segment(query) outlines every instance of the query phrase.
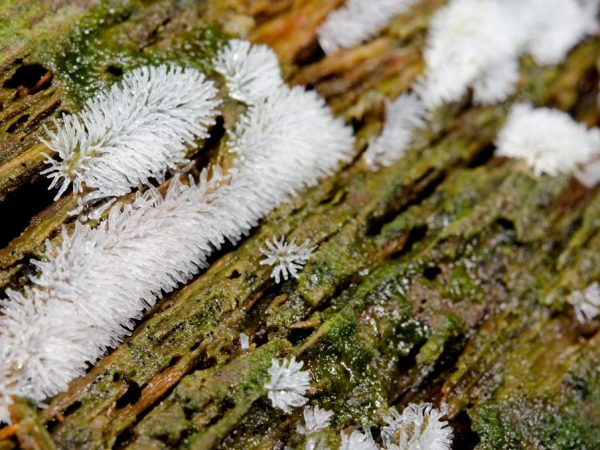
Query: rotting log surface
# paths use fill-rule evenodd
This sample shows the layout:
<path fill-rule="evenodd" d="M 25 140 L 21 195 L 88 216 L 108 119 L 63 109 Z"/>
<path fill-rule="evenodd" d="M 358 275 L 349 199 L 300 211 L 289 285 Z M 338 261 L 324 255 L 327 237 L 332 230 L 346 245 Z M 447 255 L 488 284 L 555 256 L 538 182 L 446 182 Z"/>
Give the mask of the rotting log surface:
<path fill-rule="evenodd" d="M 429 16 L 444 1 L 422 0 L 411 12 L 397 18 L 379 38 L 356 48 L 324 58 L 315 42 L 315 26 L 341 1 L 111 1 L 9 0 L 0 7 L 0 248 L 0 288 L 21 288 L 32 272 L 31 259 L 41 257 L 45 238 L 56 239 L 58 229 L 71 221 L 67 213 L 75 204 L 69 197 L 53 203 L 39 172 L 46 149 L 36 140 L 44 123 L 64 111 L 74 112 L 85 98 L 135 65 L 174 60 L 211 72 L 210 59 L 227 35 L 238 35 L 272 46 L 278 53 L 289 82 L 314 87 L 357 131 L 356 160 L 337 174 L 275 211 L 239 246 L 216 255 L 210 268 L 148 312 L 129 340 L 100 361 L 41 411 L 20 399 L 11 411 L 18 425 L 0 431 L 0 448 L 184 448 L 271 449 L 281 441 L 296 449 L 305 444 L 294 431 L 302 409 L 287 417 L 271 407 L 263 388 L 271 358 L 295 355 L 309 368 L 313 379 L 310 402 L 335 411 L 328 446 L 339 445 L 338 431 L 351 426 L 380 427 L 388 406 L 424 401 L 448 402 L 456 449 L 559 449 L 600 448 L 600 322 L 578 325 L 565 301 L 567 294 L 600 278 L 600 195 L 566 176 L 535 178 L 521 163 L 493 157 L 493 140 L 512 102 L 525 100 L 566 110 L 585 123 L 596 124 L 600 114 L 596 104 L 600 39 L 590 39 L 576 48 L 559 68 L 541 69 L 524 59 L 518 92 L 506 103 L 485 108 L 465 102 L 440 111 L 430 127 L 419 134 L 409 154 L 392 167 L 371 173 L 357 156 L 381 127 L 382 100 L 405 91 L 422 70 L 421 53 Z M 308 240 L 319 248 L 296 280 L 274 286 L 267 267 L 257 264 L 264 239 L 283 234 L 298 241 Z M 238 106 L 225 103 L 222 124 L 190 152 L 199 166 L 225 158 L 220 141 L 239 113 Z M 250 350 L 240 350 L 239 333 L 250 335 Z"/>

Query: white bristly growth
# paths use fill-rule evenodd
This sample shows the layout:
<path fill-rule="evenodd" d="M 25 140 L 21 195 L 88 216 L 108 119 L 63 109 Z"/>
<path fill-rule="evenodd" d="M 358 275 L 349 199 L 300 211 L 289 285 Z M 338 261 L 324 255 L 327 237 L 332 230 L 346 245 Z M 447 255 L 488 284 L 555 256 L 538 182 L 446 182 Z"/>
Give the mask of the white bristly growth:
<path fill-rule="evenodd" d="M 275 280 L 276 283 L 280 283 L 282 277 L 287 281 L 289 276 L 294 278 L 298 278 L 298 273 L 304 266 L 306 262 L 311 256 L 316 247 L 310 247 L 308 240 L 297 246 L 293 241 L 289 243 L 285 241 L 285 237 L 281 236 L 279 240 L 275 239 L 265 241 L 267 249 L 261 248 L 259 250 L 266 258 L 260 261 L 260 265 L 267 265 L 274 266 L 271 275 Z"/>
<path fill-rule="evenodd" d="M 460 100 L 472 88 L 475 103 L 492 103 L 503 100 L 514 91 L 519 74 L 519 57 L 529 53 L 539 65 L 559 64 L 571 48 L 587 35 L 596 32 L 598 28 L 597 18 L 598 0 L 452 0 L 449 4 L 438 11 L 432 20 L 425 51 L 425 76 L 417 82 L 416 88 L 429 108 L 433 109 L 444 103 Z"/>
<path fill-rule="evenodd" d="M 530 54 L 539 65 L 555 65 L 560 63 L 565 57 L 571 48 L 587 35 L 592 34 L 598 31 L 597 15 L 598 11 L 598 0 L 529 0 L 525 2 L 518 0 L 509 0 L 517 3 L 515 11 L 516 17 L 524 13 L 518 8 L 526 8 L 524 15 L 519 19 L 524 27 L 528 27 L 531 31 L 527 35 L 524 51 Z"/>
<path fill-rule="evenodd" d="M 394 408 L 389 409 L 392 415 L 384 419 L 389 424 L 381 430 L 385 450 L 449 450 L 452 442 L 452 430 L 442 418 L 447 413 L 447 409 L 444 405 L 439 411 L 430 404 L 426 403 L 421 405 L 409 404 L 400 415 Z"/>
<path fill-rule="evenodd" d="M 533 109 L 529 104 L 517 104 L 513 108 L 504 127 L 496 139 L 497 155 L 515 158 L 524 159 L 533 170 L 536 175 L 547 174 L 553 176 L 563 173 L 569 173 L 574 172 L 579 164 L 584 164 L 600 153 L 600 129 L 589 129 L 584 125 L 577 122 L 566 113 L 548 108 Z"/>
<path fill-rule="evenodd" d="M 368 430 L 364 433 L 358 430 L 354 430 L 350 433 L 341 432 L 341 445 L 339 450 L 379 450 L 379 448 L 375 442 L 371 434 L 370 430 Z"/>
<path fill-rule="evenodd" d="M 268 397 L 271 401 L 273 406 L 282 410 L 287 414 L 291 414 L 291 408 L 303 406 L 308 400 L 304 395 L 310 387 L 310 374 L 306 371 L 302 371 L 303 362 L 296 362 L 295 357 L 280 361 L 276 359 L 272 359 L 272 364 L 268 371 L 271 379 L 264 386 L 267 391 Z"/>
<path fill-rule="evenodd" d="M 473 94 L 477 100 L 481 89 L 481 102 L 485 99 L 498 99 L 501 95 L 494 95 L 494 89 L 490 90 L 491 86 L 497 87 L 505 84 L 505 77 L 510 75 L 511 79 L 507 84 L 511 85 L 518 73 L 514 66 L 522 40 L 518 24 L 500 0 L 452 0 L 448 5 L 440 9 L 433 18 L 430 25 L 427 45 L 424 52 L 425 66 L 425 78 L 417 83 L 416 88 L 429 108 L 434 108 L 444 103 L 460 100 L 477 81 L 478 87 Z M 500 69 L 506 75 L 498 79 Z M 507 69 L 503 66 L 508 62 L 512 62 Z"/>
<path fill-rule="evenodd" d="M 185 163 L 186 147 L 192 144 L 196 138 L 208 137 L 207 130 L 213 123 L 219 101 L 215 98 L 217 91 L 212 82 L 207 81 L 202 73 L 190 68 L 162 65 L 155 67 L 140 67 L 124 75 L 122 82 L 86 101 L 80 113 L 65 116 L 59 121 L 55 121 L 56 131 L 46 130 L 47 138 L 41 140 L 60 156 L 59 161 L 47 155 L 48 168 L 42 172 L 52 179 L 51 187 L 60 186 L 55 199 L 59 198 L 72 183 L 74 193 L 86 192 L 83 202 L 126 194 L 134 188 L 147 184 L 150 179 L 163 180 L 166 169 L 175 169 Z"/>
<path fill-rule="evenodd" d="M 319 26 L 318 33 L 319 42 L 324 52 L 329 54 L 343 48 L 350 48 L 377 35 L 384 28 L 389 24 L 393 17 L 408 10 L 417 0 L 347 0 L 345 5 L 329 14 L 324 23 Z"/>
<path fill-rule="evenodd" d="M 8 299 L 3 301 L 0 319 L 0 391 L 3 395 L 16 394 L 40 401 L 66 388 L 68 381 L 84 373 L 88 363 L 96 360 L 110 347 L 117 345 L 131 330 L 143 311 L 154 304 L 164 291 L 169 291 L 187 280 L 206 264 L 206 258 L 214 248 L 219 248 L 227 235 L 232 235 L 241 225 L 234 212 L 223 209 L 219 199 L 229 187 L 218 187 L 222 180 L 218 172 L 209 180 L 204 172 L 199 183 L 187 188 L 175 179 L 164 198 L 153 189 L 139 196 L 131 206 L 118 204 L 112 208 L 107 219 L 96 228 L 76 222 L 72 232 L 63 231 L 58 247 L 48 243 L 44 261 L 34 262 L 40 274 L 32 278 L 33 286 L 20 293 L 7 290 Z M 6 402 L 0 405 L 0 418 L 6 420 Z"/>
<path fill-rule="evenodd" d="M 575 311 L 577 320 L 581 323 L 584 323 L 593 319 L 600 314 L 600 286 L 598 282 L 594 282 L 582 291 L 578 291 L 572 292 L 567 301 L 572 305 Z"/>
<path fill-rule="evenodd" d="M 237 157 L 228 176 L 222 176 L 218 167 L 210 168 L 211 177 L 204 171 L 198 184 L 186 187 L 175 178 L 164 198 L 153 189 L 138 197 L 132 205 L 114 205 L 107 219 L 96 228 L 77 222 L 70 234 L 64 230 L 57 246 L 49 244 L 43 261 L 37 263 L 38 273 L 32 280 L 32 285 L 20 293 L 8 291 L 8 299 L 1 301 L 0 334 L 0 421 L 8 421 L 7 407 L 11 395 L 21 395 L 39 402 L 65 389 L 70 380 L 80 375 L 110 347 L 118 345 L 134 326 L 135 320 L 163 294 L 187 281 L 206 265 L 207 257 L 227 239 L 235 243 L 274 208 L 307 186 L 313 185 L 322 177 L 332 173 L 353 155 L 352 131 L 331 115 L 323 100 L 299 87 L 291 89 L 281 85 L 278 89 L 267 90 L 269 96 L 250 109 L 230 135 L 232 149 Z M 280 369 L 280 388 L 269 392 L 279 405 L 300 405 L 306 403 L 302 395 L 308 388 L 308 373 L 299 371 L 294 360 Z M 286 373 L 296 391 L 285 391 Z M 159 141 L 166 137 L 158 123 L 158 134 L 153 137 Z M 170 125 L 178 137 L 182 132 L 181 127 Z M 103 142 L 103 138 L 99 133 L 96 138 Z M 179 124 L 185 129 L 187 121 Z"/>
<path fill-rule="evenodd" d="M 581 169 L 576 172 L 576 176 L 579 181 L 584 185 L 589 188 L 591 188 L 600 183 L 600 154 L 599 152 L 595 159 L 591 161 L 584 165 Z"/>
<path fill-rule="evenodd" d="M 273 90 L 282 86 L 283 82 L 279 67 L 279 62 L 275 54 L 267 46 L 253 46 L 249 41 L 233 39 L 229 41 L 225 47 L 221 50 L 214 62 L 214 67 L 216 71 L 225 77 L 230 96 L 235 99 L 250 104 L 254 104 L 269 96 Z"/>
<path fill-rule="evenodd" d="M 390 166 L 404 155 L 407 150 L 412 138 L 412 134 L 415 129 L 425 126 L 425 118 L 426 110 L 425 106 L 421 101 L 418 95 L 414 93 L 407 93 L 402 95 L 393 101 L 386 101 L 385 116 L 385 120 L 383 130 L 380 135 L 371 142 L 364 154 L 365 161 L 370 168 L 374 169 L 384 166 Z"/>
<path fill-rule="evenodd" d="M 329 421 L 334 413 L 328 410 L 323 410 L 317 406 L 315 407 L 304 407 L 303 414 L 305 423 L 304 425 L 300 424 L 297 425 L 297 433 L 308 436 L 310 434 L 315 433 L 329 426 Z"/>

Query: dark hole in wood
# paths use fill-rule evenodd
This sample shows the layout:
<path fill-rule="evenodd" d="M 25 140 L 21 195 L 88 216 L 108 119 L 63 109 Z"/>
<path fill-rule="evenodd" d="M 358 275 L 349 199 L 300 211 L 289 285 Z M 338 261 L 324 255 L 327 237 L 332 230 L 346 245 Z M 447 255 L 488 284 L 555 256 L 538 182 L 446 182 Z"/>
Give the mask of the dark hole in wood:
<path fill-rule="evenodd" d="M 426 279 L 430 280 L 434 280 L 441 272 L 440 268 L 436 266 L 427 266 L 423 271 L 423 275 Z"/>
<path fill-rule="evenodd" d="M 47 190 L 48 180 L 44 177 L 39 176 L 30 178 L 31 183 L 26 183 L 16 192 L 8 196 L 6 200 L 0 204 L 0 216 L 2 219 L 2 226 L 0 226 L 0 248 L 5 247 L 14 237 L 18 236 L 29 223 L 32 217 L 39 212 L 52 203 L 54 192 Z"/>
<path fill-rule="evenodd" d="M 117 400 L 116 404 L 116 408 L 120 409 L 132 404 L 136 403 L 139 399 L 141 397 L 142 389 L 135 381 L 127 380 L 128 387 L 126 392 Z"/>
<path fill-rule="evenodd" d="M 68 406 L 65 410 L 63 414 L 65 417 L 74 413 L 82 406 L 82 402 L 80 401 L 75 401 L 75 402 Z"/>
<path fill-rule="evenodd" d="M 49 71 L 40 64 L 30 64 L 28 65 L 24 65 L 18 68 L 10 79 L 5 82 L 3 86 L 4 88 L 15 89 L 19 87 L 24 87 L 30 89 L 34 87 L 46 74 Z"/>
<path fill-rule="evenodd" d="M 472 429 L 471 420 L 466 411 L 462 410 L 454 419 L 452 425 L 454 429 L 454 436 L 452 448 L 464 450 L 471 450 L 475 448 L 480 441 L 479 436 Z"/>
<path fill-rule="evenodd" d="M 193 351 L 197 349 L 200 345 L 202 341 L 203 340 L 199 339 L 188 349 L 191 351 Z"/>
<path fill-rule="evenodd" d="M 182 358 L 181 355 L 174 355 L 170 360 L 168 366 L 171 367 L 178 363 L 181 359 Z"/>
<path fill-rule="evenodd" d="M 239 271 L 237 270 L 233 270 L 228 277 L 230 279 L 236 279 L 240 277 L 241 275 Z"/>
<path fill-rule="evenodd" d="M 29 114 L 25 114 L 21 116 L 10 125 L 6 130 L 7 133 L 12 133 L 16 131 L 19 127 L 25 123 L 26 123 L 29 118 Z"/>
<path fill-rule="evenodd" d="M 414 245 L 424 239 L 427 233 L 428 228 L 425 224 L 421 226 L 417 226 L 411 229 L 404 245 L 400 250 L 392 254 L 390 258 L 397 258 L 411 251 Z"/>
<path fill-rule="evenodd" d="M 106 71 L 112 75 L 116 77 L 120 77 L 122 76 L 124 72 L 122 67 L 116 65 L 112 65 L 112 64 L 107 66 Z"/>

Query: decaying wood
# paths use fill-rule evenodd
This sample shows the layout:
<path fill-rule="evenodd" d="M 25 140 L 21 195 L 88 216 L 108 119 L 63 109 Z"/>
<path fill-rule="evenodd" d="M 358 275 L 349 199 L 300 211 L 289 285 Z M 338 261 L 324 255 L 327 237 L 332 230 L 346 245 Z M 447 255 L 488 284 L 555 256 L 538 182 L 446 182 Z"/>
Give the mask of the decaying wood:
<path fill-rule="evenodd" d="M 207 271 L 168 297 L 147 314 L 132 336 L 39 412 L 22 399 L 14 405 L 15 426 L 3 432 L 0 448 L 137 448 L 271 448 L 283 441 L 295 449 L 305 444 L 293 431 L 301 416 L 300 408 L 288 417 L 273 409 L 265 397 L 266 370 L 272 357 L 295 355 L 310 369 L 313 380 L 310 399 L 335 412 L 328 446 L 337 448 L 339 430 L 353 425 L 378 427 L 388 406 L 431 400 L 448 402 L 456 448 L 600 448 L 600 335 L 597 321 L 581 327 L 565 303 L 565 295 L 600 278 L 600 195 L 566 176 L 534 178 L 520 162 L 494 158 L 492 143 L 511 102 L 523 99 L 569 111 L 585 123 L 596 124 L 600 116 L 596 103 L 600 39 L 591 39 L 575 49 L 561 67 L 543 70 L 524 60 L 518 93 L 505 104 L 485 107 L 465 103 L 446 108 L 417 138 L 413 149 L 394 166 L 371 173 L 357 156 L 381 127 L 382 100 L 407 90 L 422 69 L 421 51 L 428 18 L 443 0 L 423 0 L 413 11 L 397 18 L 381 36 L 362 46 L 323 58 L 315 43 L 315 27 L 340 1 L 218 2 L 44 2 L 26 17 L 14 1 L 0 8 L 1 15 L 14 17 L 14 27 L 32 25 L 20 42 L 0 40 L 0 208 L 3 224 L 0 258 L 0 287 L 22 288 L 32 270 L 30 260 L 42 256 L 44 239 L 56 239 L 58 228 L 71 222 L 72 196 L 53 203 L 39 172 L 45 147 L 36 140 L 42 125 L 62 111 L 75 111 L 83 98 L 130 67 L 143 62 L 175 60 L 210 71 L 210 57 L 228 32 L 271 45 L 279 54 L 290 82 L 314 87 L 338 114 L 357 128 L 356 160 L 337 174 L 275 211 L 237 248 L 222 252 Z M 270 236 L 283 234 L 300 242 L 307 238 L 319 248 L 296 280 L 274 286 L 267 267 L 259 265 L 259 249 Z M 199 166 L 222 157 L 215 142 L 207 142 L 194 151 Z M 250 349 L 240 349 L 239 333 L 250 335 Z M 225 128 L 236 118 L 236 110 L 224 111 Z"/>

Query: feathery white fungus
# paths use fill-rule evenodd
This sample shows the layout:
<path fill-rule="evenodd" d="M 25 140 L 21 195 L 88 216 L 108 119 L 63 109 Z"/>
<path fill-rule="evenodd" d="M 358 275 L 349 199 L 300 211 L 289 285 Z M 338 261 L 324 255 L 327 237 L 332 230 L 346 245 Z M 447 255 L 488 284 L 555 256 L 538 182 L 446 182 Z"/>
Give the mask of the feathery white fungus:
<path fill-rule="evenodd" d="M 280 283 L 282 276 L 285 281 L 290 275 L 294 278 L 298 278 L 298 273 L 303 267 L 314 251 L 315 247 L 309 247 L 308 240 L 297 246 L 293 241 L 289 243 L 285 241 L 285 237 L 281 236 L 279 240 L 275 239 L 265 241 L 266 249 L 260 248 L 259 250 L 266 258 L 260 261 L 260 265 L 267 265 L 274 266 L 271 275 L 275 280 L 276 283 Z"/>
<path fill-rule="evenodd" d="M 418 81 L 415 88 L 421 95 L 428 108 L 433 109 L 444 103 L 460 100 L 472 87 L 475 103 L 491 103 L 503 100 L 513 92 L 518 78 L 518 64 L 520 56 L 529 53 L 539 65 L 559 64 L 571 48 L 585 36 L 597 31 L 598 0 L 454 0 L 438 11 L 431 22 L 425 53 L 425 76 Z"/>
<path fill-rule="evenodd" d="M 373 439 L 371 432 L 368 430 L 364 433 L 358 430 L 353 430 L 350 434 L 343 432 L 341 434 L 341 443 L 340 450 L 379 450 L 379 448 Z"/>
<path fill-rule="evenodd" d="M 315 407 L 304 407 L 303 413 L 305 425 L 299 424 L 297 426 L 297 433 L 304 435 L 308 435 L 319 431 L 329 426 L 329 420 L 334 415 L 332 411 L 322 409 L 317 406 Z"/>
<path fill-rule="evenodd" d="M 567 301 L 573 306 L 575 311 L 577 320 L 581 323 L 584 323 L 593 319 L 600 314 L 600 286 L 598 282 L 594 282 L 582 291 L 578 291 L 572 292 Z"/>
<path fill-rule="evenodd" d="M 272 50 L 265 46 L 254 46 L 249 42 L 244 40 L 232 39 L 227 44 L 219 53 L 214 61 L 215 70 L 225 77 L 230 96 L 235 99 L 250 104 L 254 104 L 261 101 L 283 85 L 278 59 Z"/>
<path fill-rule="evenodd" d="M 547 108 L 534 109 L 529 104 L 518 104 L 513 107 L 506 124 L 496 139 L 497 155 L 524 159 L 538 176 L 544 173 L 553 176 L 563 173 L 570 173 L 576 170 L 578 164 L 584 164 L 589 161 L 600 152 L 600 129 L 589 129 L 584 125 L 577 122 L 564 112 Z"/>
<path fill-rule="evenodd" d="M 321 24 L 318 30 L 318 39 L 323 50 L 328 54 L 332 53 L 342 48 L 350 48 L 375 36 L 390 23 L 393 17 L 408 10 L 417 0 L 347 0 L 346 4 L 328 15 L 325 22 Z"/>
<path fill-rule="evenodd" d="M 471 85 L 479 79 L 486 98 L 491 94 L 482 86 L 502 84 L 497 80 L 487 78 L 497 76 L 494 69 L 503 66 L 505 62 L 517 59 L 521 40 L 521 31 L 514 18 L 500 0 L 453 0 L 446 6 L 441 8 L 433 18 L 430 25 L 428 39 L 424 54 L 426 68 L 425 77 L 417 83 L 416 88 L 429 108 L 434 108 L 444 103 L 458 100 L 464 96 Z"/>
<path fill-rule="evenodd" d="M 299 407 L 304 405 L 308 400 L 304 395 L 310 387 L 310 376 L 309 372 L 301 370 L 304 362 L 296 362 L 295 357 L 289 359 L 285 359 L 281 361 L 272 358 L 272 364 L 268 371 L 271 380 L 264 385 L 267 391 L 268 397 L 271 401 L 274 407 L 279 408 L 289 415 L 291 412 L 291 407 Z"/>
<path fill-rule="evenodd" d="M 205 171 L 198 186 L 185 187 L 175 179 L 164 198 L 153 190 L 138 196 L 132 205 L 117 205 L 111 209 L 108 218 L 94 229 L 77 221 L 71 235 L 63 230 L 61 243 L 56 247 L 48 243 L 45 260 L 36 262 L 39 275 L 32 278 L 33 286 L 20 293 L 7 290 L 8 300 L 3 301 L 0 319 L 0 346 L 3 364 L 0 370 L 0 391 L 8 391 L 40 401 L 66 388 L 68 381 L 84 373 L 87 363 L 95 361 L 106 349 L 115 345 L 133 328 L 134 320 L 165 291 L 169 291 L 187 280 L 206 264 L 206 258 L 212 249 L 220 247 L 229 229 L 239 226 L 233 214 L 220 208 L 213 192 L 221 181 L 218 173 L 209 181 Z M 0 405 L 0 414 L 5 412 L 5 405 Z"/>
<path fill-rule="evenodd" d="M 445 404 L 439 411 L 429 403 L 419 405 L 410 403 L 400 415 L 395 408 L 389 409 L 392 415 L 385 418 L 388 425 L 382 429 L 382 436 L 384 444 L 386 450 L 418 450 L 422 449 L 435 450 L 450 450 L 452 439 L 452 430 L 445 421 L 440 419 L 448 412 Z"/>
<path fill-rule="evenodd" d="M 58 153 L 60 161 L 46 155 L 50 167 L 42 172 L 52 179 L 51 187 L 60 186 L 55 199 L 59 198 L 72 183 L 74 193 L 86 192 L 83 202 L 126 194 L 134 188 L 147 184 L 151 178 L 162 180 L 167 169 L 175 169 L 187 161 L 185 157 L 186 147 L 193 143 L 194 139 L 208 137 L 207 130 L 213 123 L 219 101 L 215 97 L 218 91 L 199 71 L 189 68 L 162 65 L 155 67 L 140 67 L 126 74 L 121 82 L 87 101 L 79 113 L 63 117 L 62 121 L 56 121 L 57 131 L 46 130 L 47 138 L 42 140 L 48 147 Z"/>
<path fill-rule="evenodd" d="M 583 38 L 598 31 L 597 15 L 598 11 L 598 0 L 530 0 L 523 2 L 511 0 L 516 3 L 514 16 L 520 21 L 522 27 L 528 30 L 524 51 L 530 54 L 539 65 L 555 65 L 561 63 L 571 48 Z"/>
<path fill-rule="evenodd" d="M 589 188 L 591 188 L 600 183 L 600 151 L 595 159 L 585 164 L 581 169 L 576 172 L 576 176 L 579 181 L 584 185 Z"/>
<path fill-rule="evenodd" d="M 425 119 L 426 109 L 417 94 L 413 93 L 402 94 L 402 95 L 393 101 L 386 101 L 385 119 L 384 126 L 382 133 L 370 143 L 364 154 L 365 160 L 368 166 L 374 169 L 383 166 L 390 166 L 404 155 L 407 150 L 412 138 L 412 132 L 416 129 L 425 126 Z"/>
<path fill-rule="evenodd" d="M 0 333 L 0 420 L 8 421 L 7 407 L 11 395 L 21 395 L 39 402 L 65 389 L 69 381 L 81 374 L 110 347 L 116 346 L 133 327 L 135 320 L 163 294 L 188 280 L 206 265 L 207 257 L 227 239 L 235 243 L 267 213 L 306 186 L 314 185 L 320 178 L 333 172 L 341 162 L 348 161 L 353 152 L 353 139 L 351 131 L 331 115 L 323 100 L 299 87 L 292 89 L 282 86 L 262 102 L 252 107 L 236 127 L 233 148 L 237 156 L 230 174 L 223 178 L 218 167 L 213 167 L 210 180 L 205 171 L 197 185 L 185 188 L 175 179 L 164 198 L 152 189 L 129 205 L 117 205 L 112 208 L 107 219 L 94 229 L 78 222 L 71 234 L 63 231 L 61 244 L 56 247 L 48 245 L 45 260 L 37 263 L 39 274 L 32 279 L 33 286 L 20 293 L 8 291 L 9 299 L 1 302 Z M 298 382 L 297 392 L 275 391 L 269 393 L 278 405 L 300 406 L 306 389 L 303 372 L 293 373 L 298 364 L 293 361 L 280 371 Z"/>

